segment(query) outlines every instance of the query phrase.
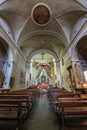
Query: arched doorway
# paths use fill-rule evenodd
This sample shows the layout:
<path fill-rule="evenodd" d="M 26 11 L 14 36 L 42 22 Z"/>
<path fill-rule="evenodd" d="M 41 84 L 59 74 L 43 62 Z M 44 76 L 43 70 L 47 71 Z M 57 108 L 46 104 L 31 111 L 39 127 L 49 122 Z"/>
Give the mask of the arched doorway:
<path fill-rule="evenodd" d="M 87 76 L 85 75 L 87 72 L 87 35 L 83 37 L 82 37 L 78 43 L 76 47 L 77 47 L 78 55 L 78 57 L 80 61 L 79 67 L 80 67 L 82 73 L 80 73 L 80 75 L 82 79 L 83 81 L 87 81 Z M 81 75 L 82 75 L 83 76 L 81 76 Z"/>

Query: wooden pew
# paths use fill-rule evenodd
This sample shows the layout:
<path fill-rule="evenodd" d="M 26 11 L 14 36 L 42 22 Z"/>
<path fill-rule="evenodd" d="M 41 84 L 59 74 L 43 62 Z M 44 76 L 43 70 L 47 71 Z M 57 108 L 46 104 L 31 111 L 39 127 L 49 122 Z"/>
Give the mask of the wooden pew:
<path fill-rule="evenodd" d="M 80 92 L 82 94 L 87 94 L 87 88 L 82 87 L 80 88 L 75 88 L 76 93 L 77 92 Z"/>
<path fill-rule="evenodd" d="M 53 99 L 56 99 L 60 97 L 80 97 L 80 93 L 67 92 L 63 92 L 65 93 L 54 93 L 52 96 Z"/>
<path fill-rule="evenodd" d="M 62 95 L 65 94 L 79 94 L 77 95 L 81 94 L 77 92 L 78 93 L 74 92 L 76 93 L 72 92 L 69 92 L 66 90 L 62 88 L 58 88 L 60 89 L 50 89 L 49 88 L 48 93 L 49 96 L 47 96 L 50 98 L 49 95 L 50 97 L 51 96 L 52 97 L 56 97 L 62 94 Z"/>
<path fill-rule="evenodd" d="M 23 101 L 23 105 L 24 103 L 24 97 L 25 99 L 25 106 L 27 109 L 27 115 L 30 111 L 31 109 L 32 111 L 33 106 L 37 100 L 38 97 L 37 96 L 35 93 L 37 91 L 35 88 L 35 91 L 33 90 L 30 91 L 25 89 L 23 90 L 19 90 L 11 91 L 4 93 L 0 93 L 0 98 L 12 98 L 16 99 L 14 98 L 18 99 L 22 99 Z M 23 107 L 23 106 L 22 105 L 22 107 Z"/>
<path fill-rule="evenodd" d="M 56 99 L 60 97 L 66 97 L 70 96 L 71 97 L 78 96 L 79 98 L 80 94 L 81 93 L 78 93 L 74 92 L 76 93 L 70 92 L 67 91 L 67 90 L 60 88 L 62 89 L 52 89 L 48 91 L 48 96 L 50 100 Z"/>
<path fill-rule="evenodd" d="M 54 104 L 54 102 L 60 98 L 64 98 L 62 97 L 66 98 L 64 97 L 69 98 L 76 98 L 74 97 L 79 98 L 80 96 L 80 94 L 78 93 L 67 92 L 65 93 L 57 93 L 53 95 L 50 99 L 51 104 L 53 108 L 55 107 Z"/>
<path fill-rule="evenodd" d="M 77 100 L 79 101 L 75 100 L 72 99 L 71 101 L 69 100 L 64 101 L 64 100 L 59 102 L 57 108 L 58 106 L 57 112 L 59 113 L 57 113 L 59 118 L 61 119 L 62 123 L 62 129 L 64 126 L 66 117 L 70 117 L 71 116 L 75 118 L 75 117 L 79 116 L 81 119 L 81 114 L 83 116 L 87 116 L 87 100 Z"/>
<path fill-rule="evenodd" d="M 1 116 L 0 116 L 1 118 L 0 119 L 3 119 L 5 123 L 6 120 L 12 120 L 10 121 L 15 120 L 17 121 L 17 127 L 21 126 L 20 125 L 21 119 L 25 120 L 24 119 L 29 115 L 29 113 L 31 110 L 33 106 L 36 101 L 38 93 L 38 91 L 36 90 L 31 90 L 27 89 L 29 90 L 21 90 L 11 91 L 7 91 L 3 93 L 2 91 L 0 94 L 0 102 L 1 100 L 0 105 L 1 103 L 0 108 L 0 112 Z M 23 117 L 22 119 L 20 115 L 19 117 L 19 115 L 22 110 L 21 116 L 23 112 Z M 20 112 L 19 110 L 20 107 Z M 13 101 L 13 105 L 12 103 Z M 4 106 L 2 105 L 4 104 Z M 12 114 L 13 112 L 13 116 Z M 9 115 L 10 113 L 10 117 Z M 3 104 L 2 103 L 3 101 Z M 12 111 L 13 110 L 15 111 Z"/>
<path fill-rule="evenodd" d="M 31 99 L 33 103 L 34 104 L 37 100 L 38 102 L 39 97 L 39 93 L 38 89 L 23 89 L 21 90 L 16 90 L 12 91 L 9 93 L 7 94 L 13 94 L 11 93 L 15 94 L 19 94 L 17 95 L 22 94 L 24 95 L 29 94 L 29 96 Z"/>
<path fill-rule="evenodd" d="M 23 119 L 25 112 L 26 111 L 22 110 L 22 102 L 19 101 L 21 100 L 15 99 L 0 99 L 0 120 L 2 120 L 5 126 L 6 121 L 11 121 L 11 120 L 15 122 L 16 120 L 17 123 L 16 128 L 19 129 L 20 127 L 20 125 L 23 120 Z"/>
<path fill-rule="evenodd" d="M 59 98 L 53 101 L 52 105 L 55 113 L 58 113 L 59 108 L 59 104 L 62 102 L 67 102 L 74 101 L 72 102 L 77 101 L 87 101 L 87 98 L 75 97 L 74 98 L 70 97 L 63 97 Z"/>
<path fill-rule="evenodd" d="M 5 93 L 11 90 L 9 89 L 11 88 L 4 89 L 6 88 L 0 88 L 0 93 Z"/>
<path fill-rule="evenodd" d="M 8 99 L 6 100 L 13 99 L 20 100 L 21 104 L 22 102 L 21 108 L 22 106 L 22 109 L 26 111 L 26 117 L 27 117 L 32 107 L 32 104 L 30 100 L 29 95 L 20 95 L 16 94 L 18 95 L 14 94 L 13 95 L 9 94 L 8 95 L 6 94 L 0 94 L 0 100 L 3 99 Z"/>
<path fill-rule="evenodd" d="M 62 123 L 62 128 L 63 128 L 65 121 L 66 117 L 73 116 L 75 118 L 77 116 L 81 116 L 81 115 L 85 116 L 86 115 L 87 117 L 87 99 L 86 97 L 84 98 L 81 97 L 81 93 L 77 92 L 73 93 L 74 92 L 68 92 L 64 90 L 59 89 L 61 90 L 56 89 L 58 90 L 49 90 L 48 92 L 48 96 L 49 98 L 54 111 L 61 121 Z"/>

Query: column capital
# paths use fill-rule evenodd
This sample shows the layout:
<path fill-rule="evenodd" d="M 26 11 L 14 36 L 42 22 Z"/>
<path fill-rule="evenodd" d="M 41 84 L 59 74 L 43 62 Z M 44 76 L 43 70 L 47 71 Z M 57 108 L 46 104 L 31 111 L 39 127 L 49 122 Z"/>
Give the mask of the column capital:
<path fill-rule="evenodd" d="M 70 60 L 75 63 L 79 63 L 81 61 L 77 60 Z"/>

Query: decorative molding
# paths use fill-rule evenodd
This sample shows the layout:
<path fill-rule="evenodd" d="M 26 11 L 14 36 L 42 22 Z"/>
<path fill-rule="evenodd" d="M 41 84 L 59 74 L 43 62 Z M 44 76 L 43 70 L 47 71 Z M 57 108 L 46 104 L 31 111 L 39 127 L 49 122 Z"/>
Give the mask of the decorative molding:
<path fill-rule="evenodd" d="M 18 40 L 18 45 L 21 46 L 21 42 L 22 43 L 26 40 L 32 37 L 39 35 L 44 35 L 42 34 L 55 37 L 60 40 L 62 40 L 60 41 L 64 43 L 61 45 L 67 46 L 65 45 L 66 43 L 63 37 L 63 35 L 62 37 L 59 33 L 49 30 L 50 31 L 46 30 L 38 30 L 36 31 L 31 32 L 33 33 L 29 33 L 23 36 L 22 37 L 22 38 Z"/>
<path fill-rule="evenodd" d="M 47 7 L 49 6 L 44 3 L 39 3 L 35 5 L 32 10 L 31 15 L 32 20 L 35 24 L 39 26 L 43 26 L 47 25 L 50 21 L 51 15 L 51 11 L 49 7 Z"/>
<path fill-rule="evenodd" d="M 59 59 L 58 57 L 53 51 L 45 49 L 39 49 L 41 50 L 37 50 L 33 52 L 30 54 L 29 55 L 27 58 L 27 60 L 29 60 L 30 62 L 31 59 L 35 54 L 45 52 L 49 53 L 55 58 L 56 62 L 60 60 Z"/>
<path fill-rule="evenodd" d="M 3 29 L 0 25 L 0 31 L 6 39 L 3 39 L 6 41 L 7 38 L 8 42 L 7 42 L 10 47 L 15 48 L 16 51 L 19 52 L 19 53 L 26 62 L 26 56 L 25 58 L 21 50 L 20 51 L 20 47 L 19 49 L 8 35 Z"/>
<path fill-rule="evenodd" d="M 0 0 L 0 6 L 6 2 L 9 0 Z"/>
<path fill-rule="evenodd" d="M 87 9 L 87 0 L 85 0 L 85 2 L 82 0 L 82 3 L 80 0 L 76 0 L 76 2 L 77 2 L 82 6 Z"/>

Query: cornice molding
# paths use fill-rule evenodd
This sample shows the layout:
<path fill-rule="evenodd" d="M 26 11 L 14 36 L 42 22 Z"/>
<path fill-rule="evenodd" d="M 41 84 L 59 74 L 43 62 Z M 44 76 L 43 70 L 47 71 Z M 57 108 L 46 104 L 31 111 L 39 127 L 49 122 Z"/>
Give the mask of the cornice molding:
<path fill-rule="evenodd" d="M 65 43 L 65 41 L 64 38 L 58 33 L 53 31 L 48 31 L 48 30 L 38 30 L 31 33 L 28 33 L 28 34 L 24 35 L 24 37 L 22 37 L 23 38 L 18 41 L 18 46 L 21 46 L 21 44 L 23 41 L 27 40 L 28 38 L 34 37 L 34 36 L 37 36 L 37 35 L 49 35 L 49 36 L 52 36 L 55 37 L 61 40 L 63 43 Z M 65 44 L 64 45 L 65 45 Z"/>

